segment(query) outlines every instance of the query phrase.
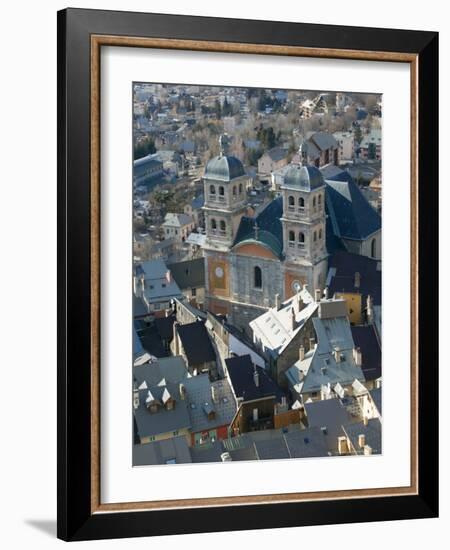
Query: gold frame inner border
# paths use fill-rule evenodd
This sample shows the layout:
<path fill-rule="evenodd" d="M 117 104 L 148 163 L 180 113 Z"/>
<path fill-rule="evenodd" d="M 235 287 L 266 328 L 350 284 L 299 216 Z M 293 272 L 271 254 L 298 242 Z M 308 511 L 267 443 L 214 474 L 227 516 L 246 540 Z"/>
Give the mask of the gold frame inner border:
<path fill-rule="evenodd" d="M 330 500 L 413 495 L 418 495 L 418 250 L 418 68 L 418 56 L 414 54 L 392 52 L 299 47 L 293 46 L 155 38 L 149 38 L 106 35 L 91 35 L 90 74 L 90 106 L 91 122 L 90 141 L 91 163 L 90 173 L 91 193 L 91 240 L 90 244 L 91 258 L 91 480 L 91 513 L 192 508 Z M 363 60 L 406 63 L 410 64 L 411 134 L 411 182 L 410 205 L 411 240 L 410 244 L 411 258 L 411 413 L 410 486 L 384 488 L 241 496 L 112 503 L 101 503 L 100 494 L 101 467 L 100 444 L 100 271 L 100 123 L 100 52 L 102 46 L 129 47 L 252 54 Z"/>

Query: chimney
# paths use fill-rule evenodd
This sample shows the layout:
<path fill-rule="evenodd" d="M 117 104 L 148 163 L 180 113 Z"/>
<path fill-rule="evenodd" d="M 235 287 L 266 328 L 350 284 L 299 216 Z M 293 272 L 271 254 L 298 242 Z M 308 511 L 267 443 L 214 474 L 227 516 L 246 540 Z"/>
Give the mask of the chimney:
<path fill-rule="evenodd" d="M 320 302 L 321 298 L 321 290 L 319 289 L 315 289 L 315 302 Z"/>
<path fill-rule="evenodd" d="M 348 450 L 347 439 L 345 436 L 339 436 L 338 439 L 338 453 L 341 455 L 348 454 Z"/>
<path fill-rule="evenodd" d="M 133 392 L 133 405 L 135 410 L 139 408 L 139 391 L 136 387 Z"/>
<path fill-rule="evenodd" d="M 254 365 L 253 379 L 256 387 L 259 387 L 259 374 L 256 365 Z"/>
<path fill-rule="evenodd" d="M 361 276 L 359 272 L 355 272 L 354 277 L 354 287 L 358 289 L 360 288 L 361 278 Z"/>
<path fill-rule="evenodd" d="M 275 293 L 275 307 L 277 311 L 279 311 L 281 306 L 280 294 L 279 296 L 278 292 L 276 295 Z"/>
<path fill-rule="evenodd" d="M 309 341 L 309 350 L 313 350 L 314 349 L 316 344 L 315 339 L 316 338 L 310 338 Z"/>
<path fill-rule="evenodd" d="M 367 312 L 366 310 L 367 317 L 367 321 L 369 324 L 373 324 L 373 303 L 372 299 L 370 295 L 368 295 L 367 300 Z"/>
<path fill-rule="evenodd" d="M 179 342 L 177 328 L 180 324 L 178 322 L 174 322 L 173 327 L 173 354 L 176 356 L 180 354 L 179 346 Z"/>
<path fill-rule="evenodd" d="M 305 350 L 304 346 L 303 345 L 299 347 L 299 360 L 302 361 L 304 360 Z"/>
<path fill-rule="evenodd" d="M 361 351 L 359 347 L 353 349 L 353 355 L 356 366 L 361 367 L 362 365 L 362 355 Z"/>
<path fill-rule="evenodd" d="M 185 384 L 180 383 L 179 386 L 180 399 L 183 400 L 185 399 L 186 393 L 186 389 L 184 385 Z"/>
<path fill-rule="evenodd" d="M 367 455 L 372 455 L 372 449 L 369 445 L 365 445 L 364 448 L 364 455 L 369 456 Z"/>
<path fill-rule="evenodd" d="M 365 444 L 365 435 L 363 434 L 359 434 L 358 437 L 358 444 L 360 448 L 364 448 Z"/>

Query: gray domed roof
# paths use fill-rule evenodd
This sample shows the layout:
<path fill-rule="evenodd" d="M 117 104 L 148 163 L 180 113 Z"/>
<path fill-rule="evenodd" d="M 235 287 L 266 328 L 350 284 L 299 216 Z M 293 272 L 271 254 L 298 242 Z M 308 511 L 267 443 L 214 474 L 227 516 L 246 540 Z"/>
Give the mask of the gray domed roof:
<path fill-rule="evenodd" d="M 284 180 L 284 186 L 289 187 L 293 187 L 301 189 L 301 190 L 310 191 L 320 187 L 324 185 L 323 177 L 319 169 L 313 166 L 292 165 L 286 172 Z"/>
<path fill-rule="evenodd" d="M 245 173 L 244 168 L 241 161 L 235 157 L 223 155 L 216 156 L 208 162 L 205 169 L 204 177 L 210 179 L 224 181 L 228 181 L 246 174 Z"/>

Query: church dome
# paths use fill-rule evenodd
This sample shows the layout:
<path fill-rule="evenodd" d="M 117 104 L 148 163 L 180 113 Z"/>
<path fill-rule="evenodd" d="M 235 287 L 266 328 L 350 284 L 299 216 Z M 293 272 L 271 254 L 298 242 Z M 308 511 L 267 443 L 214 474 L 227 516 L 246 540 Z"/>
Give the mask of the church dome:
<path fill-rule="evenodd" d="M 324 185 L 323 177 L 319 169 L 313 166 L 292 165 L 286 172 L 284 180 L 284 186 L 292 188 L 297 188 L 306 191 L 311 191 Z"/>
<path fill-rule="evenodd" d="M 204 177 L 208 179 L 224 181 L 230 181 L 245 174 L 244 168 L 241 161 L 235 157 L 223 155 L 216 156 L 208 162 L 205 169 Z"/>

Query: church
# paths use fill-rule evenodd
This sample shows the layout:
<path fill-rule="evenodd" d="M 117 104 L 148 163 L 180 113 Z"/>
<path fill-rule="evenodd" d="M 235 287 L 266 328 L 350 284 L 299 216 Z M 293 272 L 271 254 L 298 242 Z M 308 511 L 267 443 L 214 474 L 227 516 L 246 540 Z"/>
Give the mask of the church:
<path fill-rule="evenodd" d="M 227 315 L 230 323 L 248 333 L 248 323 L 274 305 L 276 300 L 286 300 L 307 284 L 311 292 L 317 289 L 323 290 L 326 284 L 329 257 L 337 251 L 345 250 L 377 259 L 381 259 L 381 217 L 366 200 L 348 172 L 330 164 L 321 170 L 307 164 L 306 151 L 300 147 L 298 164 L 291 164 L 280 187 L 280 195 L 267 204 L 253 218 L 247 215 L 247 197 L 248 177 L 240 160 L 228 154 L 228 136 L 220 136 L 220 154 L 207 163 L 203 177 L 205 201 L 204 206 L 206 237 L 204 248 L 206 277 L 206 308 L 213 313 Z"/>

